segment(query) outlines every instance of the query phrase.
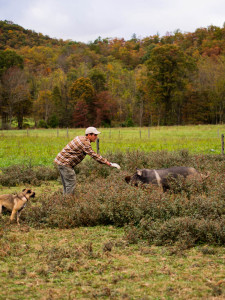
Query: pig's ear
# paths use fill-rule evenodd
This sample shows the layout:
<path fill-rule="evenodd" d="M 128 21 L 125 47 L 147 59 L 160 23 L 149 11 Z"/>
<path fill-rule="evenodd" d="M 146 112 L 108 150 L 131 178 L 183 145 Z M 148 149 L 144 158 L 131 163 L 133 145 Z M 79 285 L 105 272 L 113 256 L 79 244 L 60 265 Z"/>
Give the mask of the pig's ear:
<path fill-rule="evenodd" d="M 138 169 L 137 170 L 137 175 L 142 176 L 142 170 Z"/>

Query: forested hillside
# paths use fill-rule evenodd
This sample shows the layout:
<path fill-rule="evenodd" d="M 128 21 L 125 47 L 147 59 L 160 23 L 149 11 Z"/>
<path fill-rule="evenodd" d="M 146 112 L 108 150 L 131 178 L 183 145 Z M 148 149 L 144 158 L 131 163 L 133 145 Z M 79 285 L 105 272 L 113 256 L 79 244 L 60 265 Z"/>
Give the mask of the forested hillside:
<path fill-rule="evenodd" d="M 139 126 L 185 124 L 220 123 L 225 122 L 225 27 L 210 26 L 196 29 L 194 33 L 183 33 L 178 30 L 161 37 L 158 35 L 150 36 L 140 39 L 134 34 L 130 40 L 111 38 L 103 39 L 99 37 L 94 41 L 87 44 L 74 41 L 66 41 L 54 39 L 24 28 L 9 21 L 0 21 L 0 112 L 2 123 L 2 128 L 10 128 L 12 121 L 16 119 L 20 128 L 24 127 L 24 117 L 34 118 L 36 126 L 47 127 L 85 127 L 89 125 L 102 126 Z"/>

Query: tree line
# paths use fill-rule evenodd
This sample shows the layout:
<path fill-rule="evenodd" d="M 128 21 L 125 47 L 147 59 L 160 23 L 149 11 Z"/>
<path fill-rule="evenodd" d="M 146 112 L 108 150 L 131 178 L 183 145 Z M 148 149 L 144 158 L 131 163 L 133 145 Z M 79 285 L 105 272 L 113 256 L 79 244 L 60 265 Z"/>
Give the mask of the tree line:
<path fill-rule="evenodd" d="M 33 118 L 36 127 L 85 127 L 91 124 L 97 126 L 139 126 L 196 124 L 209 123 L 216 124 L 225 122 L 225 27 L 208 26 L 207 28 L 198 28 L 194 33 L 183 33 L 178 30 L 162 37 L 156 35 L 138 39 L 135 34 L 128 40 L 113 38 L 103 39 L 99 36 L 94 42 L 86 43 L 53 39 L 24 28 L 9 21 L 0 21 L 0 107 L 1 125 L 3 129 L 12 127 L 12 122 L 16 120 L 19 129 L 29 125 L 24 122 L 25 118 Z"/>

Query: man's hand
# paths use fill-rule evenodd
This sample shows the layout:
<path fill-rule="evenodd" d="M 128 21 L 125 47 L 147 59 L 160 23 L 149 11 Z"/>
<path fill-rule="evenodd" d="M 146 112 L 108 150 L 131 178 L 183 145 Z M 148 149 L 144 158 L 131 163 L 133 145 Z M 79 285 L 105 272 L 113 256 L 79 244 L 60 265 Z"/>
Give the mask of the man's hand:
<path fill-rule="evenodd" d="M 122 169 L 121 168 L 117 163 L 111 163 L 111 167 L 114 167 L 118 169 Z"/>

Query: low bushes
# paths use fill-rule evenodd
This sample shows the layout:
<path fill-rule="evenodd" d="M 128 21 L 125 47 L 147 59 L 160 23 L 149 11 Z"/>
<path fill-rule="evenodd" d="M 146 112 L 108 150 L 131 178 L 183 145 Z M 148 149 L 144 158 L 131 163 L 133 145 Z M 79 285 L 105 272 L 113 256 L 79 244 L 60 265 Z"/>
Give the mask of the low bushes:
<path fill-rule="evenodd" d="M 58 173 L 56 169 L 57 168 L 44 167 L 40 166 L 36 167 L 32 167 L 16 165 L 15 166 L 11 166 L 6 168 L 1 169 L 2 173 L 0 173 L 0 185 L 7 186 L 15 186 L 23 184 L 31 184 L 35 186 L 36 186 L 40 185 L 42 181 L 55 180 L 58 178 Z"/>
<path fill-rule="evenodd" d="M 149 186 L 143 189 L 132 187 L 123 182 L 122 178 L 118 178 L 118 174 L 114 173 L 109 176 L 107 180 L 102 180 L 98 179 L 93 182 L 78 184 L 76 197 L 63 197 L 60 191 L 52 195 L 42 195 L 38 200 L 37 204 L 29 207 L 24 211 L 21 218 L 32 226 L 68 228 L 79 226 L 84 226 L 107 225 L 112 224 L 116 226 L 126 226 L 127 238 L 131 243 L 140 239 L 147 239 L 149 243 L 158 245 L 178 243 L 184 244 L 188 247 L 196 244 L 203 243 L 218 245 L 223 245 L 225 241 L 225 200 L 223 195 L 224 191 L 224 184 L 219 186 L 211 183 L 207 196 L 205 193 L 195 195 L 185 191 L 177 194 L 167 193 L 163 193 L 156 187 Z"/>
<path fill-rule="evenodd" d="M 139 232 L 139 237 L 145 238 L 151 243 L 158 245 L 168 244 L 172 244 L 178 242 L 183 245 L 187 248 L 197 243 L 204 243 L 211 244 L 224 245 L 225 239 L 225 216 L 215 219 L 211 219 L 210 216 L 206 218 L 199 219 L 192 216 L 183 216 L 181 217 L 173 217 L 166 221 L 162 222 L 162 220 L 152 221 L 148 219 L 144 220 L 140 223 Z"/>
<path fill-rule="evenodd" d="M 29 204 L 21 216 L 21 220 L 35 227 L 47 227 L 70 228 L 78 226 L 91 226 L 112 224 L 116 226 L 126 226 L 126 238 L 132 243 L 145 238 L 149 243 L 158 245 L 179 243 L 183 248 L 192 246 L 196 244 L 203 243 L 218 245 L 223 245 L 225 241 L 225 179 L 223 175 L 225 170 L 224 158 L 220 156 L 191 156 L 187 153 L 167 153 L 152 153 L 148 155 L 140 153 L 114 154 L 108 154 L 109 160 L 119 163 L 122 167 L 121 171 L 103 166 L 91 160 L 81 164 L 76 170 L 78 180 L 75 197 L 69 196 L 64 198 L 61 191 L 51 194 L 42 194 L 33 205 Z M 125 175 L 130 174 L 135 171 L 135 165 L 140 168 L 144 167 L 153 168 L 169 167 L 176 165 L 193 166 L 202 172 L 210 171 L 210 177 L 203 181 L 192 178 L 185 180 L 181 178 L 171 181 L 171 189 L 164 194 L 157 186 L 148 185 L 138 188 L 126 184 L 124 180 Z M 41 175 L 35 170 L 35 178 L 43 179 L 44 171 L 40 171 Z"/>

